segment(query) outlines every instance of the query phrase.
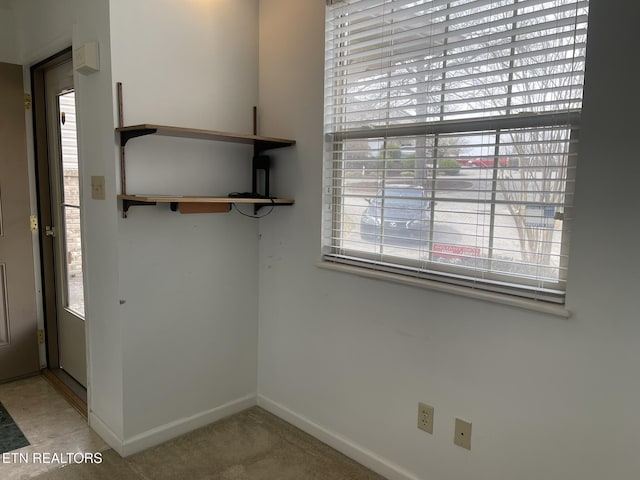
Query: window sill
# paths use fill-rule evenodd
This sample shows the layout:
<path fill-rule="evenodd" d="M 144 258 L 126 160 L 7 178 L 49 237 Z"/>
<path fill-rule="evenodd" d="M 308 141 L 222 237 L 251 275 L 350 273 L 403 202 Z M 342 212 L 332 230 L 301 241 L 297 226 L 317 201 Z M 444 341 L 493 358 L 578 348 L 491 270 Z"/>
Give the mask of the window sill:
<path fill-rule="evenodd" d="M 550 303 L 487 291 L 479 290 L 461 286 L 447 284 L 431 280 L 410 277 L 393 273 L 378 271 L 360 267 L 324 261 L 317 262 L 317 267 L 329 270 L 357 275 L 363 277 L 392 282 L 466 297 L 510 306 L 566 318 L 571 317 L 571 312 L 563 306 Z"/>

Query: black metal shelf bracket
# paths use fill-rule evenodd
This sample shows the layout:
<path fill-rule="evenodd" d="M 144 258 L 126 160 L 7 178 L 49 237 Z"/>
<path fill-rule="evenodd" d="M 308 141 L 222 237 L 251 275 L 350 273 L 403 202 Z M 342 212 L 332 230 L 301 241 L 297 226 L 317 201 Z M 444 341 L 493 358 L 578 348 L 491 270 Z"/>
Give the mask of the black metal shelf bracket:
<path fill-rule="evenodd" d="M 268 150 L 283 148 L 292 146 L 292 143 L 288 142 L 271 141 L 259 140 L 255 140 L 254 145 L 254 151 L 257 156 Z"/>
<path fill-rule="evenodd" d="M 133 138 L 154 134 L 157 132 L 157 129 L 151 128 L 149 129 L 138 129 L 134 130 L 120 131 L 120 145 L 125 146 L 128 141 Z"/>
<path fill-rule="evenodd" d="M 257 154 L 253 157 L 252 168 L 252 194 L 262 196 L 269 198 L 270 194 L 270 178 L 269 178 L 271 163 L 269 156 Z M 258 184 L 259 171 L 264 171 L 264 191 L 259 193 Z"/>
<path fill-rule="evenodd" d="M 268 201 L 265 201 L 265 203 L 259 203 L 253 204 L 254 208 L 253 207 L 254 215 L 255 215 L 259 212 L 261 208 L 268 207 L 289 206 L 293 205 L 293 202 L 279 203 L 268 203 Z"/>
<path fill-rule="evenodd" d="M 153 206 L 157 204 L 156 202 L 149 202 L 126 199 L 122 199 L 123 205 L 123 217 L 126 218 L 128 211 L 131 206 Z"/>

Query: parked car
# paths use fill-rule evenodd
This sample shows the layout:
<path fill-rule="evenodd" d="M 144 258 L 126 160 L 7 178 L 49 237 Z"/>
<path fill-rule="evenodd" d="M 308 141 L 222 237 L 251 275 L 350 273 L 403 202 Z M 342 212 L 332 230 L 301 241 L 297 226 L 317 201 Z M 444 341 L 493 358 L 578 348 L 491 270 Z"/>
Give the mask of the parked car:
<path fill-rule="evenodd" d="M 386 244 L 403 243 L 407 241 L 426 240 L 428 234 L 430 215 L 429 202 L 425 197 L 423 187 L 399 185 L 379 190 L 375 197 L 366 199 L 369 205 L 364 211 L 361 218 L 360 233 L 363 240 L 371 242 L 381 242 Z"/>
<path fill-rule="evenodd" d="M 494 158 L 475 158 L 473 159 L 468 159 L 458 160 L 461 166 L 472 167 L 493 168 L 494 164 Z M 501 167 L 508 167 L 508 159 L 503 157 L 498 159 L 498 165 Z"/>

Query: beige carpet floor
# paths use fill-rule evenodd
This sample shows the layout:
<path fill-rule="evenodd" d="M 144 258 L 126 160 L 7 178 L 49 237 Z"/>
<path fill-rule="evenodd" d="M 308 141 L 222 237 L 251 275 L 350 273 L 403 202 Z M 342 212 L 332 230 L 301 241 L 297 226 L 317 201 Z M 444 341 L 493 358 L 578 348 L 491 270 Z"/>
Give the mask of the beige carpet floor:
<path fill-rule="evenodd" d="M 378 480 L 383 478 L 298 429 L 258 407 L 254 407 L 156 447 L 124 459 L 112 450 L 104 451 L 102 464 L 76 464 L 63 467 L 38 476 L 38 480 L 121 480 L 166 480 L 170 479 L 211 480 Z"/>

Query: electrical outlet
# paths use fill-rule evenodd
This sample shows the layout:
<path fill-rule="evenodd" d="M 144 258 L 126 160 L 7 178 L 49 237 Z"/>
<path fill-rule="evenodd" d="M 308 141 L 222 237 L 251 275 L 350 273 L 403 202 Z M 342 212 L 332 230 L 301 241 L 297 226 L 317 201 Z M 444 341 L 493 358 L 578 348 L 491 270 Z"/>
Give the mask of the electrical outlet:
<path fill-rule="evenodd" d="M 471 450 L 471 438 L 472 424 L 463 420 L 456 418 L 455 423 L 454 444 L 466 449 Z"/>
<path fill-rule="evenodd" d="M 434 411 L 434 407 L 423 403 L 419 403 L 418 412 L 418 428 L 428 433 L 433 434 Z"/>

